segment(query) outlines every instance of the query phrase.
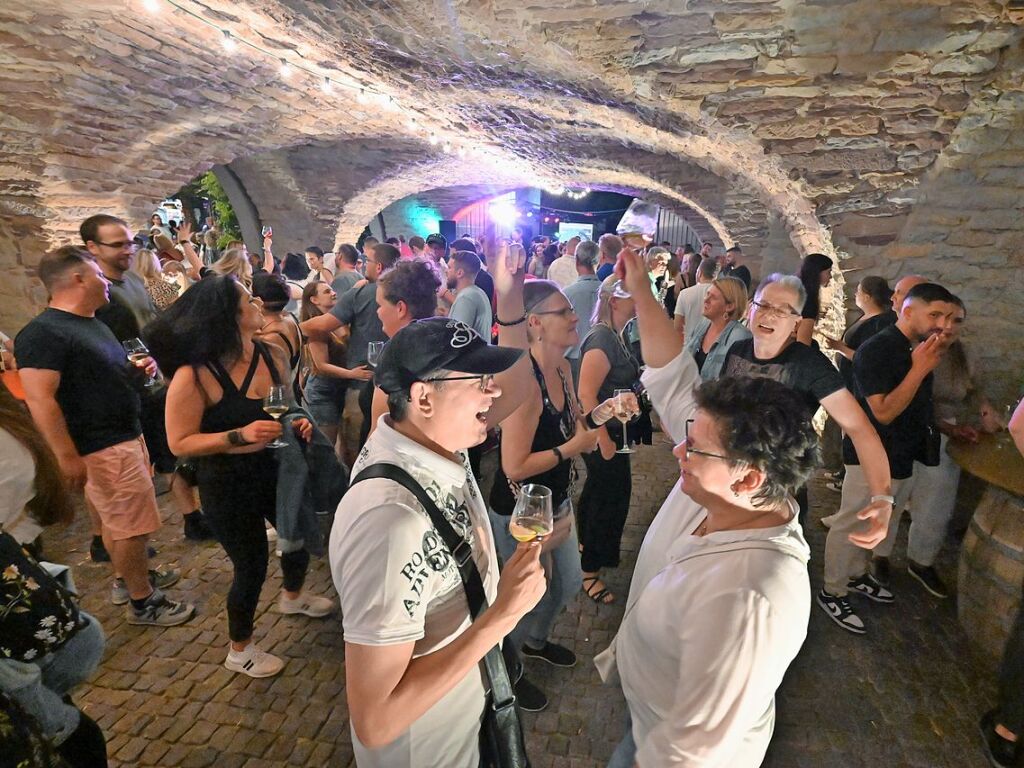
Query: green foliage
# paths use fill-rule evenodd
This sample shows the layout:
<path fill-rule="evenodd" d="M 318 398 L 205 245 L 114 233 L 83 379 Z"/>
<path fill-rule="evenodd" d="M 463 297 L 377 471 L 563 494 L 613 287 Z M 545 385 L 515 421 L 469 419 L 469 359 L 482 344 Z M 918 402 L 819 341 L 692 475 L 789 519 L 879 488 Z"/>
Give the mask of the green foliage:
<path fill-rule="evenodd" d="M 206 197 L 210 199 L 220 234 L 217 244 L 217 248 L 224 248 L 229 242 L 242 239 L 239 223 L 226 193 L 213 172 L 209 171 L 198 178 L 198 187 Z"/>

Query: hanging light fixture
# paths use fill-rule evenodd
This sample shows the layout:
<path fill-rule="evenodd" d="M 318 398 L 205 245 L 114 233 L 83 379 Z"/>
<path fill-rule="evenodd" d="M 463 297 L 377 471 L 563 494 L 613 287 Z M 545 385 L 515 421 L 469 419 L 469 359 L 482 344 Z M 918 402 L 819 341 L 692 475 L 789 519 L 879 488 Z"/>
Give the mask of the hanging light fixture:
<path fill-rule="evenodd" d="M 232 53 L 237 50 L 237 42 L 228 30 L 223 30 L 223 37 L 222 44 L 225 51 Z"/>

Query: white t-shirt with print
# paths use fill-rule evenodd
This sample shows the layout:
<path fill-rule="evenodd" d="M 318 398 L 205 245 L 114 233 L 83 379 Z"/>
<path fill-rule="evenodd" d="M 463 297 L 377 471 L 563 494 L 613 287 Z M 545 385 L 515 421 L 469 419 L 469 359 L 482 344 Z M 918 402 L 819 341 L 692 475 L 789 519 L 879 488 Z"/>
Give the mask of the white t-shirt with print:
<path fill-rule="evenodd" d="M 329 551 L 333 580 L 341 599 L 345 641 L 372 647 L 414 642 L 414 658 L 442 649 L 465 631 L 471 623 L 459 570 L 426 513 L 408 490 L 388 479 L 372 479 L 353 486 L 340 502 L 330 536 Z M 495 548 L 484 501 L 466 459 L 460 465 L 399 434 L 383 415 L 352 468 L 353 478 L 366 467 L 379 462 L 393 463 L 408 471 L 433 499 L 457 532 L 468 539 L 490 604 L 497 594 L 498 570 Z M 366 749 L 352 732 L 356 762 L 362 768 L 478 768 L 478 736 L 485 703 L 486 686 L 482 667 L 478 666 L 391 744 L 375 749 Z"/>

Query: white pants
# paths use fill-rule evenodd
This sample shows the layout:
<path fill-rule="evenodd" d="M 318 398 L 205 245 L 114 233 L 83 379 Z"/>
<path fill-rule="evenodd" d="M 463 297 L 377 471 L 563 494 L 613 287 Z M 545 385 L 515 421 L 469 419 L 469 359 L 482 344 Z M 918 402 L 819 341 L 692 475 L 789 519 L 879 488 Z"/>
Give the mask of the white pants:
<path fill-rule="evenodd" d="M 949 522 L 954 512 L 960 473 L 960 469 L 947 452 L 948 436 L 941 434 L 940 463 L 936 466 L 927 466 L 915 461 L 912 478 L 903 482 L 910 487 L 907 495 L 912 501 L 912 515 L 907 552 L 908 559 L 919 565 L 926 566 L 933 565 L 945 539 Z M 876 549 L 875 554 L 888 558 L 893 551 L 904 504 L 894 508 L 887 537 Z"/>

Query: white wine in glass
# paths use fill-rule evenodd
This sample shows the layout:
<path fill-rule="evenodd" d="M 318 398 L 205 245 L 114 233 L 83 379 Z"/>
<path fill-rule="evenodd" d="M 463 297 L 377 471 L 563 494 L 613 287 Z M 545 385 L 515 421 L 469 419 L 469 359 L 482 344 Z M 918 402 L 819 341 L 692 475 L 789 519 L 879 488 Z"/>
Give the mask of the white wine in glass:
<path fill-rule="evenodd" d="M 287 400 L 287 387 L 283 386 L 272 386 L 263 401 L 263 410 L 277 421 L 288 411 L 289 407 Z M 275 448 L 286 447 L 287 444 L 279 438 L 274 438 L 276 439 L 266 445 L 267 448 Z"/>
<path fill-rule="evenodd" d="M 553 511 L 551 490 L 545 486 L 537 484 L 526 484 L 521 487 L 518 499 L 509 521 L 509 532 L 516 541 L 527 542 L 548 536 L 553 532 Z"/>
<path fill-rule="evenodd" d="M 367 362 L 369 366 L 376 367 L 378 363 L 385 344 L 385 342 L 377 341 L 373 341 L 368 343 L 367 358 Z"/>
<path fill-rule="evenodd" d="M 627 423 L 631 419 L 631 415 L 628 405 L 629 401 L 634 394 L 632 390 L 628 389 L 615 389 L 613 397 L 613 415 L 622 423 L 622 447 L 615 451 L 619 454 L 630 454 L 636 452 L 628 447 L 627 438 Z"/>
<path fill-rule="evenodd" d="M 138 338 L 130 338 L 121 343 L 126 352 L 128 359 L 132 365 L 138 368 L 143 368 L 145 360 L 150 357 L 150 352 L 142 340 Z M 155 376 L 147 376 L 144 387 L 148 389 L 157 386 L 158 382 Z"/>

